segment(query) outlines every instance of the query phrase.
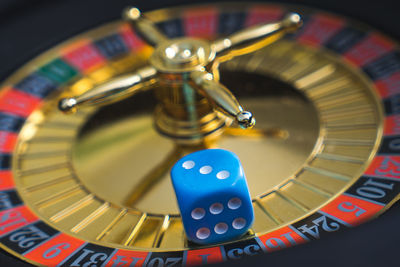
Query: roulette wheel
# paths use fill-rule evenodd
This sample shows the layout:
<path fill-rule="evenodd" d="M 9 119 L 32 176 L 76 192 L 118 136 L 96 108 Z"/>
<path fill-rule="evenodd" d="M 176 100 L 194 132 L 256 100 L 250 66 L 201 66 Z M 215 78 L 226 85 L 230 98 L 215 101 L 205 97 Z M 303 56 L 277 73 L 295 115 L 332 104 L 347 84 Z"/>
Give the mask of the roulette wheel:
<path fill-rule="evenodd" d="M 58 110 L 57 103 L 60 98 L 80 95 L 98 85 L 144 66 L 152 51 L 132 30 L 125 21 L 108 22 L 116 19 L 126 5 L 136 3 L 99 1 L 50 3 L 46 1 L 2 3 L 5 24 L 12 27 L 2 29 L 2 34 L 12 41 L 2 43 L 4 56 L 2 78 L 7 78 L 0 89 L 0 147 L 1 203 L 0 222 L 2 258 L 9 265 L 23 266 L 31 264 L 78 266 L 174 266 L 207 263 L 238 264 L 293 263 L 304 254 L 317 258 L 340 254 L 344 265 L 351 257 L 364 264 L 394 260 L 379 248 L 394 252 L 397 234 L 394 226 L 400 219 L 394 205 L 400 191 L 398 147 L 399 78 L 400 62 L 397 43 L 380 32 L 353 20 L 306 7 L 280 3 L 209 3 L 195 7 L 183 1 L 167 3 L 182 6 L 152 11 L 146 14 L 168 37 L 195 36 L 213 40 L 259 23 L 279 20 L 286 12 L 295 11 L 303 15 L 303 28 L 260 50 L 220 64 L 220 81 L 257 117 L 257 127 L 247 131 L 234 127 L 225 128 L 217 117 L 204 116 L 201 130 L 195 129 L 196 138 L 207 142 L 192 142 L 193 130 L 188 126 L 182 131 L 176 131 L 168 117 L 158 111 L 156 98 L 147 91 L 104 107 L 90 106 L 68 116 Z M 240 156 L 248 177 L 256 218 L 251 231 L 239 240 L 202 248 L 186 241 L 166 174 L 172 163 L 188 150 L 194 150 L 205 146 L 217 146 L 232 149 Z M 390 23 L 396 20 L 376 7 L 377 20 L 371 24 L 380 26 L 396 37 L 400 35 Z M 355 3 L 340 2 L 347 8 L 332 7 L 339 3 L 326 2 L 325 8 L 344 14 L 363 17 Z M 137 3 L 144 11 L 163 7 L 158 2 Z M 384 215 L 371 223 L 349 230 L 343 230 L 384 213 Z M 380 2 L 374 7 L 391 6 L 391 2 Z M 307 244 L 269 254 L 301 243 Z M 354 245 L 351 252 L 339 250 Z M 158 132 L 153 128 L 153 115 Z M 173 143 L 180 142 L 179 150 Z M 341 254 L 331 252 L 336 248 Z"/>

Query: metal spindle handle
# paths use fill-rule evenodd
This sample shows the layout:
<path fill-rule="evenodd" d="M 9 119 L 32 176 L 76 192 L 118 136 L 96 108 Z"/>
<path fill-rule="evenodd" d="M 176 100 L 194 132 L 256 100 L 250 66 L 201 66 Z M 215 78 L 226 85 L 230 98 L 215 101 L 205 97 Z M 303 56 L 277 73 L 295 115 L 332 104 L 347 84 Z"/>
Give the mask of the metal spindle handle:
<path fill-rule="evenodd" d="M 131 22 L 139 35 L 151 46 L 155 47 L 161 43 L 167 41 L 168 37 L 150 20 L 142 16 L 140 10 L 134 7 L 127 7 L 123 13 L 123 17 L 127 20 Z"/>
<path fill-rule="evenodd" d="M 243 30 L 221 39 L 214 41 L 211 46 L 216 53 L 216 55 L 220 62 L 228 60 L 235 56 L 247 54 L 262 48 L 271 43 L 283 37 L 286 33 L 295 31 L 297 29 L 302 25 L 302 20 L 300 15 L 296 13 L 289 13 L 280 21 L 273 23 L 254 26 Z"/>
<path fill-rule="evenodd" d="M 204 95 L 212 101 L 219 110 L 235 118 L 241 128 L 252 128 L 255 124 L 255 120 L 251 112 L 243 110 L 242 106 L 239 103 L 235 96 L 225 86 L 214 80 L 212 74 L 205 72 L 200 71 L 196 71 L 191 73 L 191 77 L 197 88 L 204 93 Z"/>
<path fill-rule="evenodd" d="M 61 99 L 59 103 L 59 109 L 64 112 L 70 113 L 71 112 L 75 112 L 78 107 L 85 106 L 103 105 L 112 103 L 144 90 L 152 85 L 156 82 L 156 69 L 152 67 L 146 67 L 136 71 L 135 73 L 123 75 L 115 78 L 109 81 L 99 85 L 79 96 L 70 98 Z"/>

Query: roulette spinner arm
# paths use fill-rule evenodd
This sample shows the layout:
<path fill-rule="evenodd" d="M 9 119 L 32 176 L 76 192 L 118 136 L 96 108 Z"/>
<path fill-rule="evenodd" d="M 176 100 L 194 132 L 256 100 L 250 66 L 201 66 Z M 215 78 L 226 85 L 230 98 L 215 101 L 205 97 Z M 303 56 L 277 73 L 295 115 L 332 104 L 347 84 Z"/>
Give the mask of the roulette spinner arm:
<path fill-rule="evenodd" d="M 210 102 L 217 108 L 229 116 L 234 118 L 242 129 L 250 128 L 255 125 L 255 120 L 250 112 L 244 110 L 230 91 L 217 81 L 219 74 L 218 65 L 237 56 L 247 54 L 260 49 L 283 36 L 287 32 L 295 31 L 301 24 L 301 17 L 295 13 L 289 14 L 280 22 L 256 26 L 241 31 L 209 43 L 201 39 L 191 38 L 169 39 L 156 26 L 153 22 L 143 17 L 137 8 L 127 8 L 124 12 L 124 16 L 129 20 L 143 39 L 156 48 L 149 60 L 151 64 L 138 70 L 131 74 L 126 74 L 106 82 L 77 97 L 65 98 L 59 102 L 59 109 L 67 113 L 74 112 L 80 106 L 111 103 L 135 94 L 158 83 L 160 88 L 155 94 L 160 98 L 160 117 L 169 116 L 169 118 L 154 120 L 160 133 L 170 136 L 179 131 L 184 132 L 189 127 L 193 127 L 192 132 L 184 133 L 176 137 L 176 142 L 187 139 L 191 143 L 204 143 L 205 137 L 221 128 L 225 123 L 206 123 L 202 125 L 202 120 L 213 113 Z"/>
<path fill-rule="evenodd" d="M 245 106 L 247 106 L 246 104 Z"/>

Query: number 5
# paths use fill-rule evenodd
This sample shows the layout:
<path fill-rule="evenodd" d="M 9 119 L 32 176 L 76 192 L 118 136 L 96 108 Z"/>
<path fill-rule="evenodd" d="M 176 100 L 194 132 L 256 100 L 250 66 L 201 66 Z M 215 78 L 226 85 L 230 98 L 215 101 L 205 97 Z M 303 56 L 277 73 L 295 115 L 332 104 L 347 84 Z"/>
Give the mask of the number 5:
<path fill-rule="evenodd" d="M 344 212 L 355 212 L 355 216 L 358 217 L 362 214 L 366 212 L 367 211 L 355 205 L 350 202 L 343 202 L 338 205 L 338 209 Z"/>

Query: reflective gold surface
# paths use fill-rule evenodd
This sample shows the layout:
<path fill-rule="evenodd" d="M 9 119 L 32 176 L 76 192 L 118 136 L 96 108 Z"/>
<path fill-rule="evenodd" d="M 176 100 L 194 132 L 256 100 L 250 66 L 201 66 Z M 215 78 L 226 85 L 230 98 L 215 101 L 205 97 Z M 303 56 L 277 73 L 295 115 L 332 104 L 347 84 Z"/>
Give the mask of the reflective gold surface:
<path fill-rule="evenodd" d="M 308 214 L 337 195 L 357 179 L 374 153 L 381 137 L 382 111 L 369 83 L 353 69 L 326 52 L 297 45 L 291 41 L 282 40 L 252 55 L 240 57 L 221 66 L 221 81 L 230 86 L 241 102 L 258 115 L 257 127 L 246 132 L 237 128 L 228 128 L 221 138 L 205 145 L 230 149 L 239 155 L 244 167 L 253 199 L 256 218 L 253 227 L 254 233 L 266 233 Z M 55 227 L 83 239 L 113 246 L 126 246 L 137 249 L 156 250 L 170 250 L 188 248 L 168 174 L 169 169 L 178 157 L 200 147 L 175 146 L 169 139 L 158 135 L 152 126 L 152 101 L 140 106 L 140 102 L 153 98 L 144 92 L 139 100 L 127 99 L 127 105 L 114 104 L 108 109 L 80 111 L 68 117 L 57 110 L 56 98 L 31 116 L 19 135 L 17 155 L 14 159 L 15 180 L 24 200 L 39 216 Z M 70 86 L 70 90 L 83 92 L 93 87 L 96 82 L 124 72 L 115 68 L 112 63 L 93 74 L 78 79 Z M 114 120 L 105 120 L 107 114 L 114 112 Z M 126 70 L 133 68 L 127 64 Z"/>

